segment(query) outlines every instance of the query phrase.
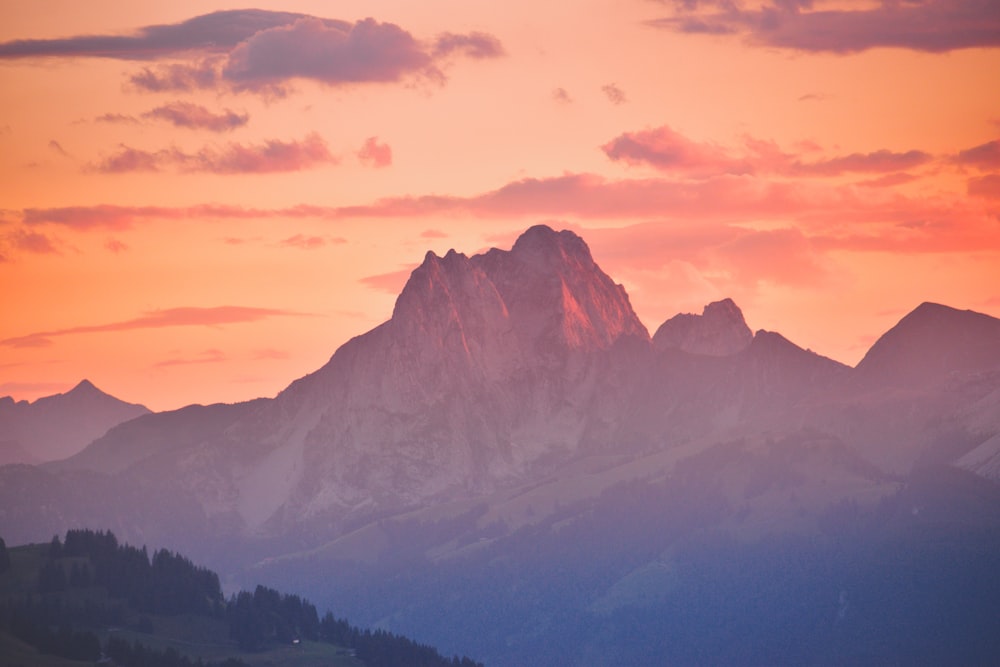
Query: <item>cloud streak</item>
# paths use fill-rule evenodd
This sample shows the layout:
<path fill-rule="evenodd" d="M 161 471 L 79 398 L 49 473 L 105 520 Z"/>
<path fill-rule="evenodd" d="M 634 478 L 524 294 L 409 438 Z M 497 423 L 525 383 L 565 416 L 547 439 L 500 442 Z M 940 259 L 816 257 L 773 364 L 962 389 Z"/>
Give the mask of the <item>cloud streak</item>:
<path fill-rule="evenodd" d="M 176 148 L 148 151 L 123 145 L 115 152 L 92 166 L 94 170 L 105 173 L 155 172 L 169 167 L 182 172 L 206 172 L 218 174 L 243 174 L 288 172 L 304 170 L 327 164 L 335 164 L 339 161 L 329 150 L 326 144 L 318 134 L 313 133 L 298 141 L 269 140 L 260 144 L 245 144 L 230 142 L 222 146 L 206 146 L 194 153 L 187 153 Z"/>
<path fill-rule="evenodd" d="M 247 124 L 250 116 L 246 113 L 239 114 L 227 108 L 221 113 L 214 113 L 202 106 L 187 102 L 178 101 L 157 107 L 143 114 L 144 118 L 162 120 L 170 123 L 176 127 L 192 129 L 203 129 L 215 132 L 224 132 L 233 130 Z"/>
<path fill-rule="evenodd" d="M 724 2 L 681 2 L 675 14 L 648 22 L 652 26 L 686 34 L 742 35 L 750 45 L 782 48 L 807 52 L 856 53 L 875 48 L 898 48 L 937 53 L 976 47 L 1000 48 L 1000 5 L 992 0 L 897 0 L 853 6 L 840 4 L 825 9 L 822 1 L 775 0 L 749 9 L 739 0 L 728 0 Z"/>
<path fill-rule="evenodd" d="M 141 329 L 153 329 L 183 326 L 205 326 L 216 327 L 228 324 L 255 322 L 272 317 L 287 316 L 304 316 L 305 314 L 287 310 L 234 306 L 218 306 L 216 307 L 182 307 L 145 312 L 141 316 L 132 319 L 103 324 L 79 326 L 31 333 L 23 336 L 8 338 L 0 341 L 0 345 L 18 348 L 44 347 L 52 344 L 52 338 L 70 335 L 131 331 Z"/>
<path fill-rule="evenodd" d="M 867 153 L 856 153 L 808 162 L 799 157 L 782 151 L 772 142 L 750 139 L 746 140 L 744 153 L 739 156 L 715 144 L 693 141 L 667 126 L 624 133 L 601 147 L 610 159 L 630 165 L 645 165 L 667 172 L 680 173 L 696 178 L 724 174 L 740 175 L 749 174 L 766 174 L 787 176 L 830 177 L 848 173 L 879 174 L 899 172 L 929 164 L 935 158 L 928 153 L 917 150 L 895 152 L 883 149 Z"/>

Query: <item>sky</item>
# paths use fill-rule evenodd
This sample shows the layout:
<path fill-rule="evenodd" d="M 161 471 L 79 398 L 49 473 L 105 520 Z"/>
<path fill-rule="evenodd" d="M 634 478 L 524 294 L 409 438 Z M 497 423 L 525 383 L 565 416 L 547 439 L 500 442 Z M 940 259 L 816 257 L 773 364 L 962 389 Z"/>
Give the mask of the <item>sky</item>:
<path fill-rule="evenodd" d="M 67 390 L 84 378 L 120 398 L 157 410 L 270 396 L 327 361 L 339 345 L 390 318 L 395 297 L 425 253 L 508 248 L 520 232 L 537 222 L 580 233 L 603 269 L 625 288 L 650 334 L 667 318 L 729 296 L 740 305 L 751 328 L 777 331 L 799 345 L 853 366 L 878 337 L 924 300 L 1000 316 L 1000 4 L 994 0 L 511 0 L 500 3 L 436 0 L 150 2 L 39 0 L 0 5 L 0 393 L 25 401 Z"/>

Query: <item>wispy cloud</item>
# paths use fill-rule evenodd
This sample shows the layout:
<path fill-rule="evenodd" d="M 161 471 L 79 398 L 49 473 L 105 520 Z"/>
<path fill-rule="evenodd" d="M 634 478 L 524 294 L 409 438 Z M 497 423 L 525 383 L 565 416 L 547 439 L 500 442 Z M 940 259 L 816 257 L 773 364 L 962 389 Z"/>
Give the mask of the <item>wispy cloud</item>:
<path fill-rule="evenodd" d="M 34 254 L 59 254 L 59 251 L 52 239 L 48 235 L 21 228 L 17 228 L 0 236 L 0 238 L 7 247 L 14 250 Z"/>
<path fill-rule="evenodd" d="M 602 86 L 601 90 L 610 102 L 616 105 L 624 104 L 627 100 L 625 92 L 615 83 L 610 83 Z"/>
<path fill-rule="evenodd" d="M 214 113 L 203 106 L 181 101 L 177 101 L 159 106 L 143 114 L 144 118 L 154 119 L 167 121 L 177 127 L 193 129 L 203 129 L 215 132 L 225 132 L 247 125 L 250 116 L 246 113 L 238 113 L 227 108 L 221 113 Z"/>
<path fill-rule="evenodd" d="M 230 142 L 221 146 L 208 145 L 194 153 L 188 153 L 176 148 L 148 151 L 123 145 L 114 153 L 104 158 L 91 167 L 97 171 L 108 173 L 153 172 L 172 167 L 181 172 L 207 172 L 219 174 L 242 174 L 298 171 L 327 164 L 335 164 L 339 161 L 329 150 L 324 140 L 315 132 L 300 140 L 285 141 L 269 140 L 260 144 L 246 144 Z"/>
<path fill-rule="evenodd" d="M 209 349 L 194 357 L 172 357 L 155 363 L 154 367 L 159 368 L 186 365 L 194 365 L 210 363 L 219 363 L 227 360 L 227 355 L 219 349 Z"/>
<path fill-rule="evenodd" d="M 702 177 L 723 174 L 776 174 L 788 176 L 836 176 L 848 173 L 877 174 L 903 171 L 928 164 L 934 160 L 934 156 L 919 150 L 896 152 L 882 149 L 867 153 L 855 153 L 814 160 L 805 160 L 800 156 L 782 151 L 772 142 L 747 138 L 741 154 L 711 143 L 694 141 L 665 125 L 657 128 L 624 133 L 601 147 L 610 159 L 633 165 L 647 165 L 663 171 L 685 174 L 692 177 Z"/>
<path fill-rule="evenodd" d="M 323 247 L 327 245 L 338 245 L 347 243 L 346 239 L 339 237 L 309 236 L 301 234 L 297 234 L 284 239 L 278 243 L 282 246 L 303 249 L 315 249 Z"/>
<path fill-rule="evenodd" d="M 0 340 L 0 345 L 11 347 L 44 347 L 52 344 L 52 338 L 80 334 L 118 332 L 142 329 L 152 329 L 183 326 L 209 326 L 214 327 L 230 324 L 254 322 L 273 317 L 294 316 L 305 316 L 305 313 L 276 309 L 235 306 L 219 306 L 215 307 L 181 307 L 145 312 L 141 316 L 127 320 L 93 325 L 85 325 L 31 333 L 21 336 Z"/>

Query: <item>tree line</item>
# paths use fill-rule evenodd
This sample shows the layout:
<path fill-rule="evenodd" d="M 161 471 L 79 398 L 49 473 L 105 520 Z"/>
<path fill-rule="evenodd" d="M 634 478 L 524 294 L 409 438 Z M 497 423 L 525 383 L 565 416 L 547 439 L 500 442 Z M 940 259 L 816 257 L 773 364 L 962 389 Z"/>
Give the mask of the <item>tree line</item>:
<path fill-rule="evenodd" d="M 220 663 L 197 662 L 171 648 L 164 651 L 153 650 L 138 641 L 131 643 L 112 636 L 102 643 L 94 630 L 123 624 L 139 615 L 132 628 L 149 634 L 155 630 L 149 615 L 189 614 L 224 619 L 229 629 L 228 637 L 241 651 L 250 652 L 302 640 L 326 642 L 352 650 L 357 658 L 370 667 L 405 665 L 416 667 L 482 667 L 467 657 L 444 658 L 436 649 L 382 630 L 362 630 L 328 612 L 321 619 L 314 605 L 300 596 L 285 594 L 263 586 L 224 598 L 217 573 L 196 565 L 183 556 L 161 548 L 150 558 L 146 549 L 119 543 L 111 531 L 69 530 L 62 541 L 56 535 L 49 544 L 31 595 L 7 599 L 0 608 L 0 630 L 6 630 L 41 652 L 81 660 L 96 660 L 103 655 L 121 666 L 188 667 L 238 667 L 244 663 L 237 658 Z M 61 594 L 73 588 L 102 587 L 109 597 L 99 601 L 89 597 L 73 599 Z M 10 567 L 10 558 L 0 538 L 0 574 Z"/>

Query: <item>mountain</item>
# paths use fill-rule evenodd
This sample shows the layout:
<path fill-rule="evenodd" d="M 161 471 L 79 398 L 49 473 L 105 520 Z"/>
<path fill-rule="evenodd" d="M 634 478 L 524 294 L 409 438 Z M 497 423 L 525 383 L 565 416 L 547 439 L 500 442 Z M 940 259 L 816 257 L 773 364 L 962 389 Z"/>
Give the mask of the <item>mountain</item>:
<path fill-rule="evenodd" d="M 657 330 L 652 339 L 653 345 L 657 350 L 678 349 L 688 353 L 718 356 L 724 356 L 737 353 L 746 348 L 751 342 L 753 335 L 750 329 L 746 324 L 741 310 L 730 298 L 705 305 L 701 315 L 689 314 L 679 314 L 665 321 Z"/>
<path fill-rule="evenodd" d="M 976 373 L 1000 367 L 1000 320 L 981 313 L 925 302 L 901 319 L 899 323 L 879 338 L 857 366 L 858 375 L 869 383 L 912 387 L 945 382 L 958 374 Z"/>
<path fill-rule="evenodd" d="M 1000 434 L 1000 319 L 926 303 L 901 319 L 855 369 L 804 349 L 775 331 L 750 332 L 737 305 L 728 299 L 667 319 L 650 338 L 623 289 L 598 267 L 580 236 L 536 225 L 506 250 L 425 256 L 400 293 L 390 320 L 342 345 L 322 368 L 293 382 L 274 398 L 151 414 L 117 425 L 73 457 L 43 465 L 0 467 L 0 532 L 18 542 L 45 539 L 62 529 L 98 521 L 130 539 L 183 550 L 221 570 L 230 587 L 257 581 L 341 605 L 361 622 L 417 636 L 451 651 L 480 655 L 493 664 L 564 664 L 653 663 L 782 663 L 877 664 L 913 661 L 920 649 L 895 649 L 914 631 L 893 629 L 878 619 L 902 617 L 917 627 L 930 621 L 916 612 L 968 597 L 990 619 L 1000 607 L 1000 593 L 954 581 L 943 571 L 925 596 L 905 586 L 951 560 L 973 572 L 987 572 L 1000 518 L 995 511 L 997 438 Z M 940 634 L 967 642 L 971 663 L 991 649 L 978 638 L 981 622 L 967 618 L 969 631 Z M 878 602 L 868 590 L 904 603 Z M 942 643 L 927 653 L 941 659 Z"/>
<path fill-rule="evenodd" d="M 0 397 L 0 444 L 1 463 L 35 463 L 65 458 L 78 452 L 113 426 L 149 412 L 144 406 L 125 402 L 103 392 L 85 379 L 68 392 L 40 398 L 33 402 L 21 401 L 16 402 L 10 397 Z"/>

